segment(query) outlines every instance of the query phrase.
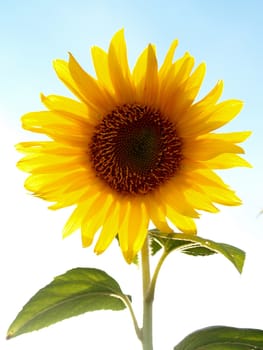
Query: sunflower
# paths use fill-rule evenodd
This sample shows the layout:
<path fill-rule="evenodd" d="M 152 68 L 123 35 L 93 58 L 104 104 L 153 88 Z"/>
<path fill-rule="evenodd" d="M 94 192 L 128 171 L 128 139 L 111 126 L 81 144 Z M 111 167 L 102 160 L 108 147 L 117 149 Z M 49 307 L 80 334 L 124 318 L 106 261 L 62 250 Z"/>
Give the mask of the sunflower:
<path fill-rule="evenodd" d="M 216 204 L 232 206 L 241 204 L 240 200 L 213 170 L 250 165 L 237 154 L 245 153 L 239 144 L 249 136 L 250 132 L 216 133 L 212 132 L 233 119 L 241 110 L 242 102 L 238 100 L 218 101 L 222 93 L 223 84 L 220 80 L 211 91 L 198 102 L 194 102 L 205 74 L 205 66 L 202 62 L 193 72 L 194 58 L 188 53 L 173 62 L 177 41 L 173 41 L 160 68 L 157 62 L 155 47 L 149 44 L 140 55 L 132 71 L 129 69 L 124 31 L 120 30 L 113 36 L 107 52 L 98 47 L 92 47 L 91 53 L 96 74 L 96 78 L 86 73 L 70 53 L 68 61 L 54 60 L 54 67 L 59 79 L 70 89 L 77 99 L 73 99 L 56 95 L 40 96 L 47 110 L 28 113 L 22 117 L 23 129 L 48 136 L 47 141 L 23 142 L 16 147 L 25 155 L 18 163 L 18 167 L 30 174 L 25 183 L 26 189 L 43 199 L 52 203 L 51 209 L 75 206 L 64 228 L 63 234 L 64 238 L 80 228 L 83 247 L 91 245 L 97 232 L 98 237 L 94 249 L 97 254 L 102 253 L 118 235 L 121 250 L 127 262 L 131 262 L 144 243 L 150 222 L 163 232 L 172 232 L 172 226 L 185 233 L 196 234 L 195 219 L 199 217 L 201 211 L 218 212 Z"/>

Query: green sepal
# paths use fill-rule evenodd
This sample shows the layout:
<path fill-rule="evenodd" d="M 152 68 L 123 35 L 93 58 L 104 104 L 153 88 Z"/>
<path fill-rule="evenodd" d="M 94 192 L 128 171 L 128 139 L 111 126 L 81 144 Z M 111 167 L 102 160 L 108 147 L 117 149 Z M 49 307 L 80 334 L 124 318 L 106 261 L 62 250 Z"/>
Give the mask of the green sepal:
<path fill-rule="evenodd" d="M 148 231 L 150 235 L 150 241 L 149 239 L 150 244 L 151 254 L 153 256 L 163 248 L 163 245 L 160 243 L 159 243 L 158 239 L 155 239 L 155 236 L 151 233 L 157 231 L 157 229 L 155 230 L 150 230 Z"/>
<path fill-rule="evenodd" d="M 93 268 L 76 268 L 54 278 L 52 282 L 37 292 L 27 303 L 19 313 L 9 328 L 7 335 L 7 340 L 21 334 L 34 331 L 71 317 L 79 315 L 89 311 L 102 310 L 122 310 L 126 308 L 125 300 L 126 297 L 122 292 L 118 283 L 104 271 Z"/>
<path fill-rule="evenodd" d="M 263 350 L 263 330 L 255 329 L 249 329 L 237 328 L 222 326 L 214 326 L 198 330 L 185 337 L 179 344 L 174 347 L 174 350 Z"/>
<path fill-rule="evenodd" d="M 152 237 L 153 241 L 158 243 L 152 243 L 152 253 L 155 254 L 162 246 L 168 254 L 169 253 L 175 250 L 179 250 L 183 253 L 195 256 L 205 256 L 213 254 L 220 253 L 226 257 L 236 268 L 241 274 L 243 267 L 245 259 L 245 252 L 242 250 L 231 245 L 223 243 L 218 243 L 211 240 L 202 238 L 198 236 L 188 234 L 178 233 L 169 233 L 171 234 L 164 233 L 156 229 L 154 229 L 149 231 L 149 233 Z"/>

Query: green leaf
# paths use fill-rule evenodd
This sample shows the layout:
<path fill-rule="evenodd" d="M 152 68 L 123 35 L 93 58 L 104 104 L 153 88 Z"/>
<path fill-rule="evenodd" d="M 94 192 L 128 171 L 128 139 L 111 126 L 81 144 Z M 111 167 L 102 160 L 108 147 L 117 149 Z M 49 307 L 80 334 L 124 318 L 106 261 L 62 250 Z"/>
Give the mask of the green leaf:
<path fill-rule="evenodd" d="M 151 236 L 149 237 L 151 238 L 150 241 L 151 255 L 154 256 L 157 252 L 161 250 L 163 246 L 158 242 L 158 240 Z M 151 232 L 150 230 L 149 232 Z"/>
<path fill-rule="evenodd" d="M 202 329 L 201 329 L 192 333 L 182 340 L 179 344 L 174 347 L 174 350 L 263 350 L 263 330 L 255 329 L 247 329 L 237 328 L 222 326 L 214 326 Z"/>
<path fill-rule="evenodd" d="M 173 233 L 169 234 L 163 233 L 156 229 L 148 231 L 149 233 L 166 251 L 168 253 L 175 250 L 179 250 L 186 254 L 198 256 L 202 256 L 220 253 L 226 257 L 236 268 L 241 274 L 243 267 L 245 259 L 245 252 L 242 250 L 231 245 L 223 243 L 219 243 L 193 235 L 180 233 Z"/>
<path fill-rule="evenodd" d="M 117 282 L 102 270 L 91 268 L 76 268 L 58 276 L 49 284 L 35 294 L 22 309 L 13 322 L 10 327 L 7 334 L 7 339 L 48 326 L 64 319 L 79 315 L 89 311 L 102 310 L 123 310 L 126 306 L 124 301 L 126 296 L 122 292 Z"/>

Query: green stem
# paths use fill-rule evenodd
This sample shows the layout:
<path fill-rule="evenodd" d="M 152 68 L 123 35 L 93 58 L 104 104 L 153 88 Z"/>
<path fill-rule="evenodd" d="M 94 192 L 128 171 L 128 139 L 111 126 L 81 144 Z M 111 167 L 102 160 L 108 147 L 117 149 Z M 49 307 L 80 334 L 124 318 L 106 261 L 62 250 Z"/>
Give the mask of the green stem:
<path fill-rule="evenodd" d="M 148 236 L 145 240 L 141 253 L 142 263 L 142 271 L 143 293 L 143 316 L 142 339 L 142 344 L 143 350 L 153 350 L 152 331 L 152 315 L 153 295 L 149 294 L 151 282 L 150 268 L 149 255 L 149 243 Z"/>
<path fill-rule="evenodd" d="M 160 260 L 159 260 L 154 272 L 151 283 L 150 288 L 148 292 L 148 297 L 152 299 L 153 300 L 154 298 L 155 288 L 158 276 L 163 263 L 166 258 L 168 254 L 165 249 L 162 255 L 161 254 Z"/>
<path fill-rule="evenodd" d="M 137 320 L 135 315 L 130 301 L 128 297 L 129 296 L 123 295 L 122 298 L 123 301 L 126 305 L 127 306 L 132 318 L 136 334 L 139 340 L 143 339 L 142 338 L 142 333 L 140 328 L 139 328 Z"/>

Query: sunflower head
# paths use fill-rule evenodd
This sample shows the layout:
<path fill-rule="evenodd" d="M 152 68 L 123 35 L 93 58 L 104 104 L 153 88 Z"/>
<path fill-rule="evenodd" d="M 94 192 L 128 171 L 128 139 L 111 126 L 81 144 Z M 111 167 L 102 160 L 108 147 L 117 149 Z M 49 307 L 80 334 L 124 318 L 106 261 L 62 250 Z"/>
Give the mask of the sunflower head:
<path fill-rule="evenodd" d="M 167 119 L 162 117 L 160 112 L 146 105 L 140 105 L 135 103 L 121 105 L 104 117 L 94 133 L 90 147 L 90 158 L 97 175 L 115 191 L 123 195 L 145 195 L 157 188 L 168 179 L 172 177 L 176 172 L 180 165 L 182 156 L 181 151 L 181 143 L 180 139 L 177 135 L 173 123 Z"/>
<path fill-rule="evenodd" d="M 25 154 L 17 166 L 30 174 L 25 183 L 26 188 L 38 196 L 52 203 L 51 210 L 71 206 L 75 207 L 64 228 L 63 235 L 67 236 L 80 228 L 83 246 L 89 246 L 97 233 L 98 237 L 94 250 L 97 254 L 103 252 L 118 234 L 120 247 L 127 262 L 131 262 L 144 243 L 150 222 L 163 232 L 171 232 L 174 225 L 181 232 L 196 234 L 195 219 L 199 217 L 200 211 L 217 212 L 216 204 L 238 205 L 241 201 L 213 170 L 250 165 L 237 154 L 244 153 L 239 144 L 249 136 L 250 132 L 213 133 L 233 119 L 242 108 L 242 102 L 238 100 L 218 101 L 222 93 L 223 85 L 221 80 L 201 101 L 194 102 L 205 74 L 205 65 L 201 64 L 193 71 L 194 59 L 188 53 L 174 62 L 173 57 L 178 41 L 173 41 L 162 64 L 158 66 L 154 45 L 150 45 L 141 53 L 132 71 L 129 67 L 124 33 L 122 29 L 113 36 L 107 52 L 98 47 L 91 48 L 96 78 L 85 72 L 70 53 L 68 61 L 56 60 L 53 65 L 59 78 L 77 98 L 73 99 L 55 95 L 41 96 L 46 111 L 28 113 L 21 118 L 24 129 L 49 136 L 47 141 L 25 142 L 18 144 L 18 149 Z"/>

